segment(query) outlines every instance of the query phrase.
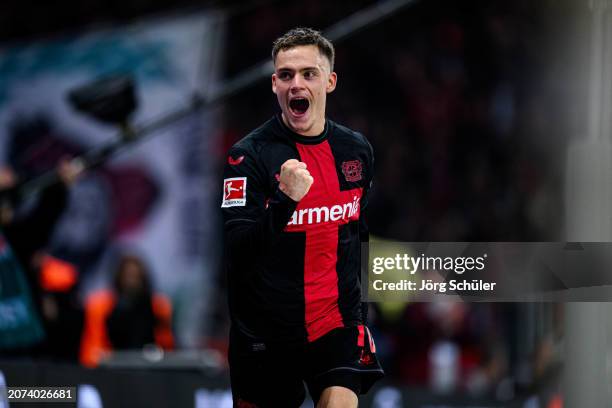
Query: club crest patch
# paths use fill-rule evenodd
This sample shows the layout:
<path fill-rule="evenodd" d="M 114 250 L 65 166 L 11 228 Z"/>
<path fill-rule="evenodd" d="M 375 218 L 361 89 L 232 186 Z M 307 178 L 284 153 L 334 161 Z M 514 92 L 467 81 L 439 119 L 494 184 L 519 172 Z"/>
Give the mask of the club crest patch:
<path fill-rule="evenodd" d="M 354 182 L 362 180 L 362 172 L 363 168 L 361 160 L 352 160 L 343 162 L 341 166 L 342 172 L 345 177 L 346 181 L 350 182 Z"/>
<path fill-rule="evenodd" d="M 239 206 L 246 206 L 246 187 L 247 181 L 246 177 L 236 177 L 232 178 L 224 179 L 223 194 L 222 208 L 232 207 Z"/>

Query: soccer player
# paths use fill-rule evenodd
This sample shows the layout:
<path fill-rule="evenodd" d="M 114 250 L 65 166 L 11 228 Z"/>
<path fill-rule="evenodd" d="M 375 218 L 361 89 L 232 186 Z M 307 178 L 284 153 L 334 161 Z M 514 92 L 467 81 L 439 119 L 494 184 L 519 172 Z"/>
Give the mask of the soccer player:
<path fill-rule="evenodd" d="M 229 276 L 231 327 L 229 360 L 234 407 L 299 407 L 305 396 L 304 381 L 317 407 L 356 407 L 359 393 L 364 393 L 384 374 L 375 355 L 375 346 L 365 322 L 365 309 L 360 300 L 360 245 L 368 236 L 363 214 L 373 169 L 373 150 L 363 135 L 325 118 L 326 96 L 336 88 L 333 45 L 316 30 L 296 27 L 274 42 L 272 54 L 275 69 L 272 75 L 272 91 L 276 94 L 281 112 L 231 147 L 225 168 L 222 205 L 224 220 L 226 256 Z"/>

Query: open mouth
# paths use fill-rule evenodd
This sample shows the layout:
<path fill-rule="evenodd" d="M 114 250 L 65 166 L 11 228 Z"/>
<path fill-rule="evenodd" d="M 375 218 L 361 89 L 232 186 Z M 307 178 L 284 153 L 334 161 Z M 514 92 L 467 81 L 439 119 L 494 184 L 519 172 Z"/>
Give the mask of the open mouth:
<path fill-rule="evenodd" d="M 303 98 L 296 98 L 289 101 L 289 107 L 291 111 L 294 115 L 299 116 L 303 115 L 308 110 L 309 106 L 309 102 L 307 99 Z"/>

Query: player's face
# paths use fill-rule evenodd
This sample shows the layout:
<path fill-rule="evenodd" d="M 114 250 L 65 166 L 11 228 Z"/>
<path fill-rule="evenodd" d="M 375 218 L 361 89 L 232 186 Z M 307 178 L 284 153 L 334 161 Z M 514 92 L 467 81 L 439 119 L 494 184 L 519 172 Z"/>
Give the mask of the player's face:
<path fill-rule="evenodd" d="M 326 57 L 321 54 L 316 45 L 306 45 L 280 51 L 277 55 L 275 62 L 275 71 L 272 77 L 272 90 L 277 96 L 284 122 L 295 132 L 306 136 L 316 136 L 324 130 L 325 117 L 326 95 L 334 90 L 336 85 L 336 74 L 330 70 L 330 64 Z"/>

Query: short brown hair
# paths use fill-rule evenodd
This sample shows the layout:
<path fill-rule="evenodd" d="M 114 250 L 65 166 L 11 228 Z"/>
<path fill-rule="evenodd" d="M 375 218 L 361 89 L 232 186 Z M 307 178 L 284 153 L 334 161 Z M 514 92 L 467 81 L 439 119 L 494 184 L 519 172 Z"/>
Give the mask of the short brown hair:
<path fill-rule="evenodd" d="M 274 63 L 279 52 L 299 46 L 310 45 L 316 45 L 318 48 L 320 53 L 326 57 L 330 64 L 330 72 L 334 69 L 335 52 L 333 44 L 320 33 L 320 32 L 310 28 L 299 27 L 290 30 L 274 41 L 272 51 L 272 58 Z"/>

